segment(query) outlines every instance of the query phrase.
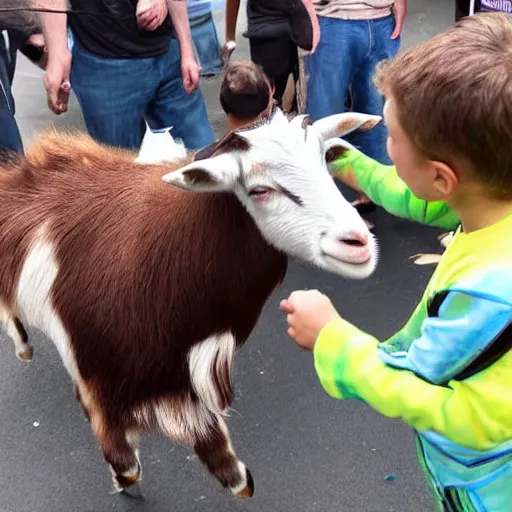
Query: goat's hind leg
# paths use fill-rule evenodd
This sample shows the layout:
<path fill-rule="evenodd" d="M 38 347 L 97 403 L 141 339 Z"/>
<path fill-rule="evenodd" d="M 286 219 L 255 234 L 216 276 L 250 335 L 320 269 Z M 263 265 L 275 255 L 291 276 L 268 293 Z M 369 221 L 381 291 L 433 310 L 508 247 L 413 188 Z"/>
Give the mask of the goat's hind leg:
<path fill-rule="evenodd" d="M 195 452 L 208 469 L 220 482 L 225 487 L 229 488 L 236 497 L 245 499 L 252 498 L 254 491 L 254 483 L 251 474 L 242 462 L 238 460 L 231 443 L 228 430 L 224 420 L 219 416 L 215 416 L 212 423 L 209 428 L 207 435 L 202 435 L 195 440 L 194 447 Z"/>
<path fill-rule="evenodd" d="M 127 488 L 133 486 L 140 479 L 141 473 L 141 467 L 137 450 L 134 441 L 128 439 L 127 433 L 121 429 L 111 428 L 106 432 L 102 433 L 101 439 L 98 439 L 105 459 L 109 465 L 112 473 L 114 487 L 116 491 L 121 492 Z"/>
<path fill-rule="evenodd" d="M 137 439 L 136 435 L 130 436 L 124 427 L 104 420 L 105 416 L 93 405 L 89 403 L 85 404 L 83 400 L 83 394 L 81 394 L 81 403 L 90 419 L 92 429 L 101 448 L 104 458 L 109 465 L 112 473 L 114 487 L 116 491 L 121 492 L 125 489 L 133 485 L 140 479 L 141 473 L 141 467 L 137 448 L 136 450 Z"/>

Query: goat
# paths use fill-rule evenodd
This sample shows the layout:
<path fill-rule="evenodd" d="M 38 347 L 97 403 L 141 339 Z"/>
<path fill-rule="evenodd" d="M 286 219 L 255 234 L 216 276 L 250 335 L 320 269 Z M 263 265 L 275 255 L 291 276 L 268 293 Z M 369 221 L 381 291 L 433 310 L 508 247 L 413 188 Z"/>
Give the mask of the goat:
<path fill-rule="evenodd" d="M 158 431 L 180 442 L 191 444 L 210 472 L 237 497 L 251 498 L 255 489 L 252 476 L 234 452 L 224 418 L 233 400 L 232 368 L 235 349 L 244 343 L 253 329 L 267 299 L 285 275 L 288 256 L 296 257 L 326 270 L 352 278 L 365 278 L 373 272 L 377 259 L 376 243 L 358 213 L 341 195 L 327 171 L 326 152 L 334 158 L 338 136 L 358 128 L 371 129 L 381 118 L 353 113 L 336 115 L 308 125 L 304 116 L 289 121 L 279 109 L 258 125 L 226 135 L 207 160 L 152 163 L 134 162 L 134 154 L 96 144 L 88 136 L 51 133 L 40 136 L 23 160 L 0 168 L 0 318 L 14 342 L 18 358 L 31 361 L 33 353 L 25 328 L 36 327 L 53 341 L 74 384 L 77 397 L 113 475 L 113 483 L 120 492 L 136 482 L 142 473 L 136 444 L 140 433 Z"/>

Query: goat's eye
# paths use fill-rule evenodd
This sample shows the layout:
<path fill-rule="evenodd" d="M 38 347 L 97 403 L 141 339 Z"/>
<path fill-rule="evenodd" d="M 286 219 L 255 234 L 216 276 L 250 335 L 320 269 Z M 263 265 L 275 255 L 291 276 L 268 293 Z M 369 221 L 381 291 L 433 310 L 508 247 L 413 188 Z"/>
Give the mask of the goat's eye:
<path fill-rule="evenodd" d="M 268 199 L 274 190 L 271 188 L 262 186 L 258 186 L 249 190 L 248 195 L 255 200 L 262 201 Z"/>

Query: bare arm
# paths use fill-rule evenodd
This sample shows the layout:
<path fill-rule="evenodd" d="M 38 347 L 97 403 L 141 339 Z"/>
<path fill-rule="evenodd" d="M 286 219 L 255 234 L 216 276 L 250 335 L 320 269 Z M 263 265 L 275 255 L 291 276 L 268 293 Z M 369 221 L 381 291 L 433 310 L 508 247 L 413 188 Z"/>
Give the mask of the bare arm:
<path fill-rule="evenodd" d="M 186 2 L 185 0 L 167 0 L 167 5 L 180 45 L 181 58 L 194 58 L 192 39 L 188 18 Z"/>
<path fill-rule="evenodd" d="M 183 86 L 187 93 L 190 94 L 199 86 L 199 67 L 196 61 L 193 46 L 191 33 L 188 18 L 186 0 L 167 0 L 167 5 L 180 46 L 181 61 L 181 65 L 183 80 Z"/>
<path fill-rule="evenodd" d="M 48 56 L 48 61 L 44 78 L 44 84 L 47 91 L 49 108 L 55 113 L 59 114 L 67 111 L 67 106 L 69 97 L 70 89 L 69 79 L 71 67 L 71 55 L 68 49 L 67 42 L 67 15 L 59 13 L 41 13 L 41 19 Z M 67 4 L 66 0 L 33 0 L 33 6 L 35 7 L 58 10 L 63 10 L 67 9 Z"/>
<path fill-rule="evenodd" d="M 391 36 L 392 39 L 397 39 L 401 34 L 404 21 L 406 16 L 407 10 L 407 0 L 395 0 L 393 8 L 395 19 L 395 27 L 393 32 Z"/>
<path fill-rule="evenodd" d="M 49 52 L 56 54 L 62 54 L 67 48 L 67 15 L 59 13 L 41 13 L 41 20 L 46 43 Z M 36 7 L 57 10 L 67 10 L 67 0 L 33 0 L 33 6 Z"/>
<path fill-rule="evenodd" d="M 236 40 L 236 31 L 237 21 L 239 10 L 240 4 L 240 0 L 227 0 L 226 9 L 226 21 L 225 38 L 226 42 Z"/>

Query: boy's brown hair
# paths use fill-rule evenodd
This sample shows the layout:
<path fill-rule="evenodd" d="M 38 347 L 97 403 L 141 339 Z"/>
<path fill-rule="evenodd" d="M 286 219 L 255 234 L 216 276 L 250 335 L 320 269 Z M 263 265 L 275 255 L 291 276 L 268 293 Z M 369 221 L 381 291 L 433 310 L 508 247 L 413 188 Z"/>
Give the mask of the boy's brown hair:
<path fill-rule="evenodd" d="M 230 114 L 242 120 L 254 118 L 263 112 L 268 106 L 271 98 L 271 84 L 268 78 L 262 69 L 253 62 L 244 60 L 231 63 L 226 70 L 220 92 L 220 102 L 224 112 L 228 115 Z"/>
<path fill-rule="evenodd" d="M 465 170 L 488 187 L 490 193 L 497 198 L 512 199 L 512 18 L 500 13 L 480 13 L 474 16 L 462 19 L 454 26 L 381 66 L 378 70 L 375 78 L 377 86 L 384 95 L 393 98 L 399 122 L 406 133 L 426 158 L 441 161 L 455 168 Z"/>

